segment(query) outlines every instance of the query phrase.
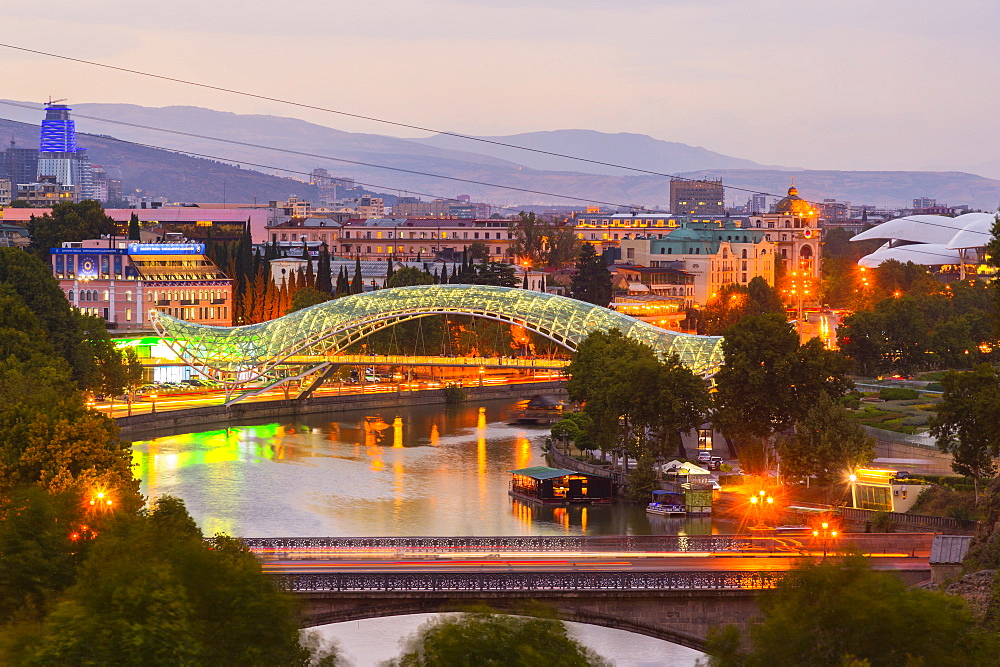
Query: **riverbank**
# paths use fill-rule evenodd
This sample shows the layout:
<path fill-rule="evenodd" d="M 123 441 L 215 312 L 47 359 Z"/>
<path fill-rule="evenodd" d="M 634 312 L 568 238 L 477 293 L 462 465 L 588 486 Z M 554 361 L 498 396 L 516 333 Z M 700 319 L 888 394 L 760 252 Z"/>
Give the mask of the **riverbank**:
<path fill-rule="evenodd" d="M 303 401 L 291 400 L 260 401 L 174 410 L 115 418 L 123 437 L 133 439 L 164 432 L 182 432 L 192 427 L 291 416 L 332 413 L 354 410 L 384 410 L 392 407 L 443 404 L 447 402 L 444 388 L 394 393 L 383 393 L 318 396 Z M 535 394 L 564 394 L 564 381 L 551 381 L 464 388 L 469 401 L 529 397 Z"/>

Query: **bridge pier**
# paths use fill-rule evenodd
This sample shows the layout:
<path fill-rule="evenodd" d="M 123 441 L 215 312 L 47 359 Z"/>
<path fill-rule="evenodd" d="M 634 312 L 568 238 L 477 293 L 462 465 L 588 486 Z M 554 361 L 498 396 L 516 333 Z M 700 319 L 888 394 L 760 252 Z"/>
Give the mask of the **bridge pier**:
<path fill-rule="evenodd" d="M 486 591 L 368 591 L 345 592 L 327 591 L 295 592 L 301 603 L 301 626 L 307 627 L 361 619 L 424 613 L 460 612 L 484 605 L 503 612 L 531 615 L 531 603 L 540 603 L 554 610 L 560 619 L 629 631 L 704 651 L 709 629 L 720 625 L 735 624 L 746 637 L 750 627 L 760 617 L 756 598 L 762 592 L 758 589 L 726 590 Z"/>

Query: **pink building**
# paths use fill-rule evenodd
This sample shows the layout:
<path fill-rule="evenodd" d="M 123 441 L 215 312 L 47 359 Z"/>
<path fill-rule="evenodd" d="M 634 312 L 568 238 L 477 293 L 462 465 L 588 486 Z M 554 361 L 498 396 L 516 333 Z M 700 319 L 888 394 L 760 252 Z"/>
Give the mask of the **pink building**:
<path fill-rule="evenodd" d="M 53 274 L 73 307 L 106 319 L 110 330 L 151 330 L 149 312 L 154 309 L 196 323 L 227 327 L 231 324 L 232 282 L 204 253 L 204 245 L 195 243 L 161 243 L 151 244 L 119 241 L 112 245 L 107 239 L 66 243 L 63 248 L 52 248 L 50 258 Z"/>

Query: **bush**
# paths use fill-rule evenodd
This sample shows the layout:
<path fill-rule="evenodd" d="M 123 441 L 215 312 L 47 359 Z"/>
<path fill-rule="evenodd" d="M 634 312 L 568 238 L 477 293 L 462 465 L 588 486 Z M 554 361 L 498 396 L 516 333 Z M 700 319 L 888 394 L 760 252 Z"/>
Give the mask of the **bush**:
<path fill-rule="evenodd" d="M 445 390 L 446 403 L 451 404 L 455 404 L 463 402 L 467 399 L 467 393 L 461 386 L 454 384 L 449 384 Z"/>
<path fill-rule="evenodd" d="M 924 387 L 924 391 L 939 392 L 943 392 L 943 385 L 937 382 L 932 382 Z"/>
<path fill-rule="evenodd" d="M 895 522 L 888 512 L 875 512 L 870 515 L 868 522 L 871 532 L 882 533 L 890 533 L 895 532 Z"/>
<path fill-rule="evenodd" d="M 884 388 L 879 390 L 878 397 L 884 400 L 903 400 L 916 399 L 919 397 L 919 393 L 915 390 L 907 388 Z"/>
<path fill-rule="evenodd" d="M 731 486 L 744 484 L 744 476 L 740 474 L 728 474 L 726 475 L 719 475 L 718 479 L 720 486 Z"/>
<path fill-rule="evenodd" d="M 731 465 L 727 463 L 721 463 L 719 469 L 721 474 L 722 473 L 727 473 L 732 472 L 733 469 Z"/>

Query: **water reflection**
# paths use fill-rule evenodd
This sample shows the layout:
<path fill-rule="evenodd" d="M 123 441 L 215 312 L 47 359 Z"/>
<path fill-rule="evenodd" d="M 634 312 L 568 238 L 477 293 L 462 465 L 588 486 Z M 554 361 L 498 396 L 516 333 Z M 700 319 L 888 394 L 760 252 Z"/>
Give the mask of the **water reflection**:
<path fill-rule="evenodd" d="M 251 424 L 134 442 L 134 457 L 144 493 L 152 497 L 170 493 L 185 499 L 193 515 L 208 533 L 267 536 L 617 534 L 710 534 L 727 528 L 707 519 L 676 519 L 646 515 L 641 506 L 538 507 L 508 498 L 509 470 L 544 464 L 540 446 L 547 429 L 506 424 L 504 418 L 514 401 L 493 401 L 454 407 L 418 406 L 380 414 L 359 412 L 294 418 L 282 423 Z"/>

